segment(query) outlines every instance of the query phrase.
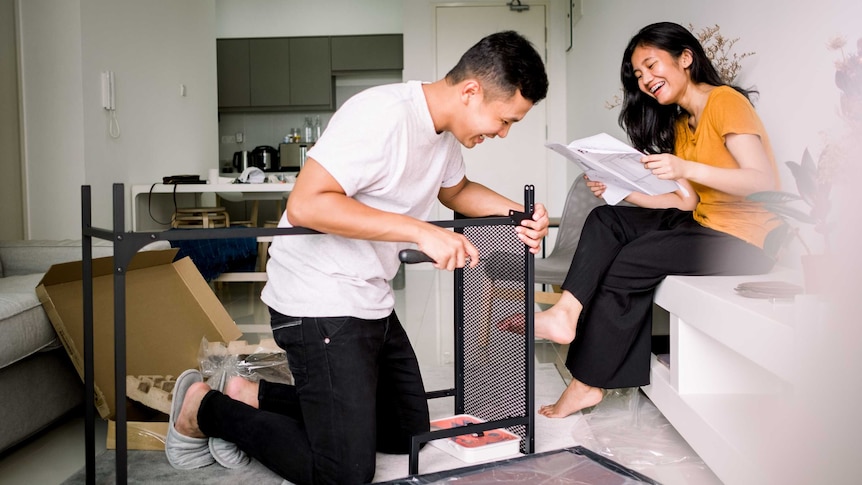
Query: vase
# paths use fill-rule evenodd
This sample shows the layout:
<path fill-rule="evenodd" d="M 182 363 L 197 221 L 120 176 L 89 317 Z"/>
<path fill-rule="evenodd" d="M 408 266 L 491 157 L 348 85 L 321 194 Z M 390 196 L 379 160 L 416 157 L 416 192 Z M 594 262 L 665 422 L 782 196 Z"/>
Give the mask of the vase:
<path fill-rule="evenodd" d="M 832 259 L 830 255 L 822 254 L 807 254 L 801 256 L 803 279 L 806 294 L 823 294 L 834 277 L 832 270 Z"/>

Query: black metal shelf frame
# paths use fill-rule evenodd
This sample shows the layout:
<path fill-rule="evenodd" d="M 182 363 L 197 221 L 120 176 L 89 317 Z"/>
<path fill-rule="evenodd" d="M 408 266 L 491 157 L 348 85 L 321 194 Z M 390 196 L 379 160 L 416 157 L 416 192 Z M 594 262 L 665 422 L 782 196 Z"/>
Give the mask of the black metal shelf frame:
<path fill-rule="evenodd" d="M 114 341 L 116 476 L 116 483 L 125 485 L 128 480 L 128 457 L 127 420 L 125 403 L 126 389 L 126 271 L 134 255 L 147 244 L 157 241 L 213 239 L 310 234 L 318 232 L 304 228 L 246 228 L 190 229 L 182 231 L 152 232 L 131 232 L 125 230 L 125 184 L 115 183 L 112 192 L 112 229 L 92 227 L 91 186 L 85 185 L 81 187 L 82 259 L 85 409 L 85 452 L 86 484 L 95 484 L 96 457 L 95 434 L 94 360 L 92 238 L 113 241 Z M 534 367 L 535 357 L 533 344 L 534 326 L 533 256 L 524 245 L 522 270 L 523 290 L 523 310 L 525 317 L 525 333 L 521 337 L 523 352 L 523 412 L 464 427 L 433 431 L 415 436 L 411 444 L 409 474 L 418 472 L 418 451 L 421 444 L 431 440 L 500 428 L 518 428 L 522 439 L 521 451 L 530 454 L 534 452 L 534 430 L 535 420 L 534 397 Z M 455 313 L 455 388 L 428 392 L 428 399 L 447 396 L 455 396 L 455 414 L 471 413 L 470 404 L 465 402 L 465 377 L 470 378 L 465 374 L 464 309 L 464 269 L 455 271 L 456 284 Z M 463 231 L 467 228 L 493 226 L 511 226 L 519 223 L 516 216 L 524 213 L 514 213 L 509 217 L 495 217 L 431 222 L 438 226 Z M 533 202 L 533 187 L 528 185 L 525 189 L 525 207 L 531 209 Z"/>

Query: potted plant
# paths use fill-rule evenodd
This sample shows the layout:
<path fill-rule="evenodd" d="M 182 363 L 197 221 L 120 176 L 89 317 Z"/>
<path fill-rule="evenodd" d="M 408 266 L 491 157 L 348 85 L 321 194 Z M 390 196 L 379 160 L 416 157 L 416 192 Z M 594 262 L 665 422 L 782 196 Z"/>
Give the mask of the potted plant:
<path fill-rule="evenodd" d="M 851 155 L 860 152 L 862 136 L 862 38 L 856 41 L 857 51 L 848 54 L 844 50 L 846 38 L 838 36 L 829 41 L 828 48 L 840 52 L 840 57 L 836 62 L 835 84 L 840 90 L 840 111 L 848 129 L 846 133 L 831 134 L 816 164 L 806 148 L 800 163 L 786 162 L 795 179 L 798 194 L 783 192 L 761 192 L 750 195 L 749 199 L 763 203 L 766 208 L 785 220 L 790 219 L 813 225 L 815 231 L 824 237 L 822 253 L 815 253 L 800 235 L 799 229 L 788 225 L 787 237 L 782 238 L 782 246 L 794 238 L 798 239 L 806 250 L 800 259 L 808 293 L 815 293 L 822 289 L 830 273 L 832 262 L 830 239 L 831 230 L 829 216 L 831 207 L 830 194 L 833 181 L 840 181 L 844 167 Z M 802 202 L 803 209 L 792 206 L 793 202 Z"/>
<path fill-rule="evenodd" d="M 806 289 L 810 294 L 820 291 L 829 266 L 830 246 L 830 222 L 828 218 L 831 207 L 830 194 L 832 185 L 831 181 L 830 164 L 823 162 L 829 160 L 830 147 L 821 154 L 820 164 L 815 163 L 807 148 L 804 152 L 800 162 L 790 161 L 786 162 L 795 180 L 798 194 L 782 191 L 764 191 L 748 195 L 748 200 L 762 203 L 765 208 L 784 220 L 792 219 L 804 223 L 813 225 L 814 231 L 824 237 L 823 253 L 815 253 L 802 237 L 798 228 L 788 224 L 788 229 L 779 244 L 783 246 L 793 239 L 798 239 L 806 251 L 801 259 Z"/>

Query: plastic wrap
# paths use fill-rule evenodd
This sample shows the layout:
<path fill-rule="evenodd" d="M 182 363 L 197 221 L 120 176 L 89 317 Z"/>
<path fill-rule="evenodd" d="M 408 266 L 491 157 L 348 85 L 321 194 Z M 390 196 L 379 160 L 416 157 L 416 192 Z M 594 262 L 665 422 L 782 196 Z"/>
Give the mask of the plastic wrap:
<path fill-rule="evenodd" d="M 650 400 L 641 394 L 638 388 L 608 390 L 600 403 L 588 412 L 584 413 L 583 417 L 573 428 L 572 433 L 576 441 L 589 449 L 632 469 L 643 472 L 650 476 L 656 476 L 655 471 L 664 467 L 707 469 L 705 464 L 684 440 Z"/>
<path fill-rule="evenodd" d="M 447 471 L 409 477 L 384 483 L 392 485 L 435 484 L 455 482 L 461 484 L 496 484 L 500 483 L 523 484 L 615 485 L 656 484 L 654 480 L 579 446 L 569 448 Z"/>
<path fill-rule="evenodd" d="M 249 345 L 242 341 L 234 341 L 226 345 L 220 342 L 208 342 L 205 337 L 201 343 L 199 355 L 199 366 L 202 374 L 207 383 L 214 389 L 221 389 L 230 377 L 239 376 L 254 382 L 264 379 L 271 382 L 280 382 L 293 385 L 293 378 L 288 366 L 286 356 L 283 350 L 277 347 L 273 340 L 263 340 L 259 345 Z"/>
<path fill-rule="evenodd" d="M 219 342 L 209 342 L 204 338 L 201 342 L 198 359 L 200 369 L 207 383 L 214 389 L 221 389 L 231 376 L 240 376 L 254 382 L 264 379 L 271 382 L 294 383 L 289 369 L 284 351 L 277 346 L 272 339 L 266 339 L 255 345 L 250 345 L 243 341 L 234 341 L 227 344 Z M 175 383 L 175 376 L 127 376 L 127 387 L 134 405 L 127 409 L 128 417 L 127 428 L 129 449 L 146 450 L 163 450 L 166 438 L 167 415 L 170 411 L 170 394 Z M 112 450 L 115 446 L 115 425 L 112 420 L 109 424 L 107 447 Z"/>

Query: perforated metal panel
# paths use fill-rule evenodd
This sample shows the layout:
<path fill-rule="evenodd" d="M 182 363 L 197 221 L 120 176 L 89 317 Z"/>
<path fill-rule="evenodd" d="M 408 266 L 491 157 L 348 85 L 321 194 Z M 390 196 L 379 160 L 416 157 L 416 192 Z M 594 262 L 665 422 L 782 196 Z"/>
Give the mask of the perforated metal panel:
<path fill-rule="evenodd" d="M 520 452 L 533 454 L 535 419 L 534 407 L 533 296 L 535 263 L 533 256 L 517 237 L 514 226 L 533 214 L 535 188 L 527 184 L 524 193 L 525 212 L 510 211 L 509 217 L 466 219 L 456 216 L 456 220 L 433 222 L 442 227 L 451 227 L 466 236 L 480 251 L 480 263 L 474 268 L 464 268 L 455 271 L 454 319 L 455 329 L 455 388 L 428 392 L 428 399 L 454 395 L 456 414 L 471 414 L 486 422 L 422 433 L 412 436 L 409 463 L 409 474 L 418 474 L 419 445 L 432 440 L 453 437 L 461 434 L 479 432 L 500 428 L 505 428 L 521 437 Z M 517 314 L 522 324 L 517 331 L 503 331 L 498 322 Z M 406 262 L 417 262 L 416 255 L 405 249 L 399 257 Z"/>
<path fill-rule="evenodd" d="M 527 416 L 530 393 L 528 387 L 531 378 L 532 366 L 528 366 L 528 343 L 525 334 L 500 330 L 498 323 L 511 315 L 528 315 L 526 289 L 533 286 L 527 279 L 525 245 L 517 239 L 513 224 L 488 226 L 484 225 L 463 227 L 463 233 L 480 251 L 480 264 L 474 268 L 466 268 L 456 274 L 456 332 L 462 334 L 455 339 L 460 348 L 456 349 L 461 359 L 461 374 L 455 377 L 463 386 L 456 398 L 456 407 L 464 406 L 458 412 L 467 413 L 488 421 Z M 524 424 L 506 428 L 522 437 L 521 451 L 527 453 L 527 428 Z"/>

